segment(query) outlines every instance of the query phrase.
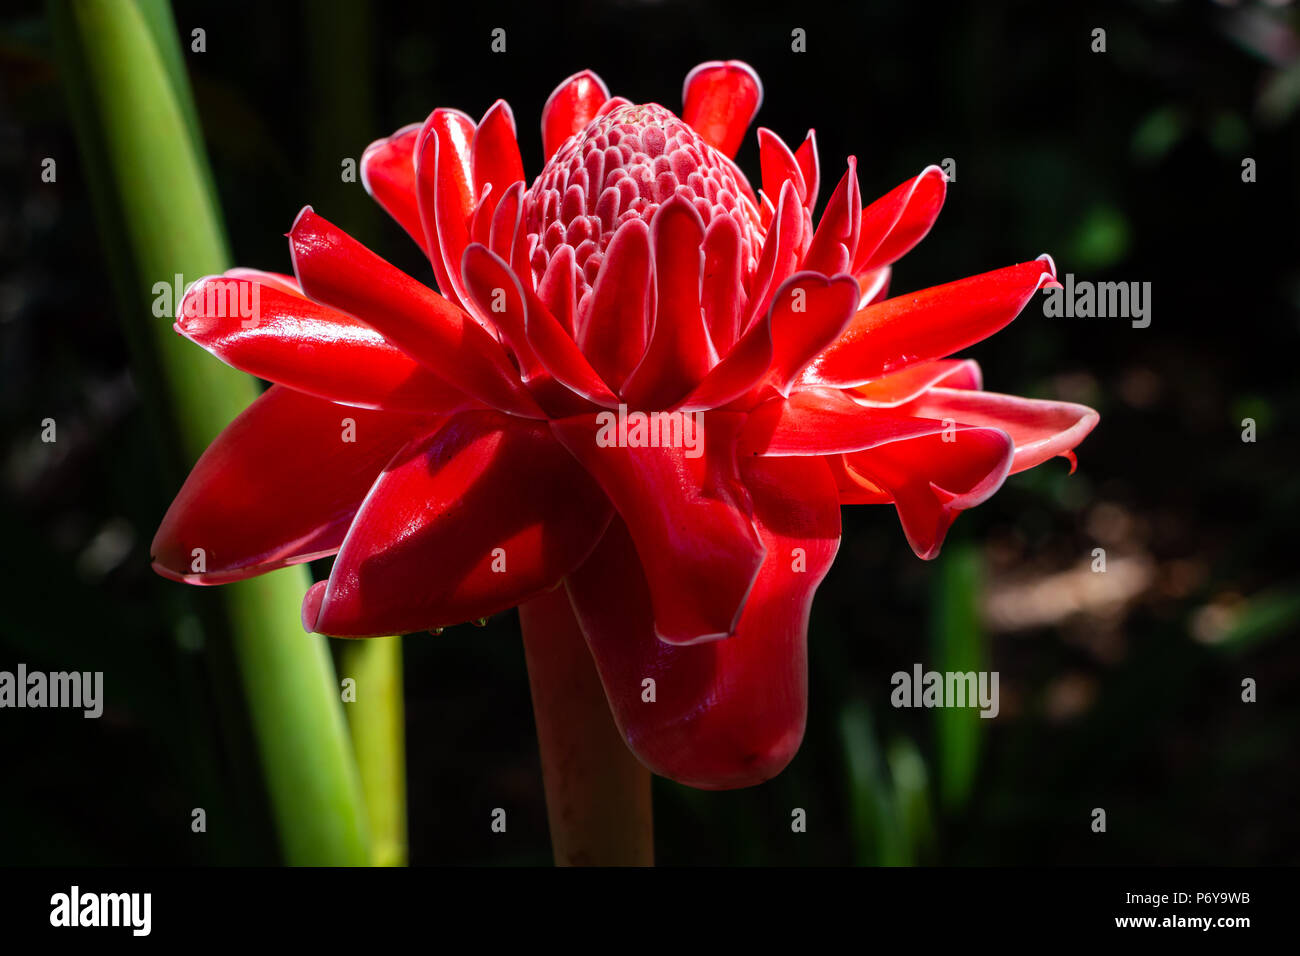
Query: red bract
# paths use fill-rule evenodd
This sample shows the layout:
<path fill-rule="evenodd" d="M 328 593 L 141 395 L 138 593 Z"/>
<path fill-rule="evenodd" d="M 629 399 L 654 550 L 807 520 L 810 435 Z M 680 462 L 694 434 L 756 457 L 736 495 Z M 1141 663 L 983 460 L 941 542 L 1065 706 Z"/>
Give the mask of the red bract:
<path fill-rule="evenodd" d="M 914 552 L 933 558 L 955 514 L 988 498 L 1009 474 L 1067 455 L 1098 422 L 1088 407 L 983 392 L 975 363 L 947 357 L 1004 327 L 1056 273 L 1048 257 L 888 299 L 889 266 L 927 234 L 945 197 L 944 174 L 933 166 L 863 208 L 853 158 L 814 228 L 820 174 L 813 133 L 795 150 L 760 128 L 761 188 L 756 194 L 731 158 L 761 101 L 760 81 L 745 64 L 710 62 L 686 77 L 683 115 L 614 98 L 590 71 L 562 82 L 542 110 L 546 168 L 526 188 L 511 109 L 499 100 L 479 122 L 447 109 L 368 148 L 362 163 L 364 185 L 427 252 L 441 295 L 399 271 L 307 207 L 288 234 L 296 278 L 242 270 L 198 282 L 178 311 L 177 330 L 235 367 L 277 382 L 211 445 L 166 515 L 152 547 L 158 572 L 189 583 L 221 583 L 338 552 L 330 577 L 307 592 L 302 615 L 307 629 L 344 637 L 425 630 L 495 614 L 564 584 L 625 739 L 647 767 L 692 786 L 716 788 L 756 784 L 783 769 L 802 739 L 806 707 L 805 647 L 810 603 L 839 546 L 841 503 L 893 503 Z M 644 679 L 656 680 L 656 703 L 641 702 Z M 252 317 L 228 306 L 255 300 Z"/>

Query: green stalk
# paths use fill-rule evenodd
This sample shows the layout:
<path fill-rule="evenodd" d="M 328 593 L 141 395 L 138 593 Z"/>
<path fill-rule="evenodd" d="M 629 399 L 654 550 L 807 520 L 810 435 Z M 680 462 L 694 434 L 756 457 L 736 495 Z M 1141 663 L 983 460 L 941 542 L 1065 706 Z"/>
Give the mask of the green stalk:
<path fill-rule="evenodd" d="M 178 28 L 169 0 L 135 0 L 163 64 L 171 90 L 191 136 L 195 159 L 201 170 L 210 202 L 215 207 L 219 207 L 219 200 L 206 150 L 203 146 L 202 128 L 187 74 L 185 58 L 181 43 L 177 42 Z M 223 245 L 228 241 L 223 224 L 218 216 L 216 224 Z"/>
<path fill-rule="evenodd" d="M 359 161 L 361 150 L 379 134 L 371 109 L 375 98 L 373 61 L 375 48 L 371 6 L 363 0 L 319 0 L 303 28 L 310 96 L 311 193 L 334 221 L 347 223 L 350 233 L 361 238 L 367 226 L 377 223 L 378 208 L 359 181 L 342 182 L 341 161 L 346 157 Z M 356 700 L 345 707 L 361 777 L 372 842 L 372 863 L 399 867 L 407 862 L 407 805 L 405 771 L 402 645 L 400 637 L 338 641 L 341 676 L 356 680 Z"/>
<path fill-rule="evenodd" d="M 944 553 L 936 562 L 931 627 L 931 648 L 935 669 L 941 672 L 978 672 L 986 669 L 985 638 L 979 612 L 979 604 L 982 587 L 982 560 L 977 548 L 967 540 L 950 538 Z M 934 711 L 940 801 L 945 810 L 952 812 L 963 810 L 972 793 L 979 762 L 984 723 L 977 708 L 946 707 Z"/>
<path fill-rule="evenodd" d="M 135 0 L 50 0 L 50 11 L 61 71 L 70 100 L 81 152 L 135 361 L 138 382 L 155 412 L 178 473 L 193 462 L 215 435 L 258 395 L 255 380 L 222 365 L 173 333 L 170 317 L 154 317 L 155 283 L 173 284 L 177 273 L 184 283 L 229 267 L 229 258 L 218 212 L 211 195 L 196 126 L 187 116 L 189 97 L 174 69 L 181 61 L 174 28 L 159 30 L 161 5 L 152 1 L 148 17 Z M 300 600 L 310 580 L 301 567 L 220 588 L 284 857 L 289 864 L 365 864 L 369 858 L 364 804 L 342 712 L 338 687 L 325 639 L 303 634 L 299 620 Z"/>
<path fill-rule="evenodd" d="M 355 699 L 345 706 L 361 779 L 371 838 L 372 863 L 377 866 L 404 866 L 407 861 L 407 836 L 402 647 L 401 636 L 343 641 L 340 674 L 355 681 Z"/>

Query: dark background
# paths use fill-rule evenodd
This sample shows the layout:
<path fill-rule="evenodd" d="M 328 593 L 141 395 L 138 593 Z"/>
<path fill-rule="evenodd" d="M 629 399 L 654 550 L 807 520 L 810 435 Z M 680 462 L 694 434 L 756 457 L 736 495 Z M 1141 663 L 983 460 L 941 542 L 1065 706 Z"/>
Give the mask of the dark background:
<path fill-rule="evenodd" d="M 338 170 L 370 142 L 444 104 L 478 117 L 500 96 L 513 106 L 530 175 L 540 170 L 539 109 L 556 82 L 590 66 L 620 95 L 679 109 L 682 76 L 702 59 L 743 58 L 761 73 L 767 96 L 758 120 L 795 144 L 812 125 L 821 145 L 824 202 L 852 152 L 865 196 L 874 198 L 933 162 L 955 158 L 958 172 L 935 230 L 895 270 L 896 293 L 1051 254 L 1079 279 L 1152 282 L 1152 326 L 1136 330 L 1124 319 L 1046 319 L 1037 300 L 1006 331 L 974 348 L 991 390 L 1088 402 L 1102 413 L 1073 477 L 1060 459 L 1012 479 L 993 500 L 959 519 L 942 559 L 927 565 L 910 554 L 891 508 L 846 508 L 842 551 L 813 608 L 808 738 L 787 772 L 759 789 L 707 794 L 656 780 L 657 853 L 662 863 L 1296 863 L 1300 858 L 1298 571 L 1297 383 L 1300 46 L 1295 7 L 1201 2 L 789 4 L 771 8 L 692 2 L 547 4 L 177 3 L 180 35 L 204 27 L 208 51 L 186 55 L 237 263 L 288 272 L 285 231 L 306 202 L 416 277 L 429 277 L 416 247 Z M 104 669 L 108 709 L 98 722 L 67 711 L 0 711 L 0 863 L 274 863 L 276 851 L 247 726 L 227 704 L 231 678 L 222 646 L 176 636 L 186 591 L 149 571 L 147 545 L 171 495 L 131 375 L 96 228 L 41 5 L 17 2 L 0 29 L 0 348 L 0 669 Z M 515 616 L 405 639 L 412 863 L 546 863 L 550 854 L 523 656 Z M 1001 674 L 1002 714 L 994 721 L 889 707 L 890 674 L 975 653 Z M 203 837 L 188 831 L 192 806 L 237 821 Z M 511 807 L 509 835 L 491 835 L 485 821 L 492 806 Z M 757 182 L 757 148 L 751 132 L 737 159 Z M 58 445 L 39 443 L 40 420 L 59 420 Z M 40 161 L 58 157 L 58 183 L 40 183 Z M 808 833 L 790 832 L 791 808 L 808 810 Z M 1258 703 L 1241 702 L 1242 678 L 1258 680 Z M 490 53 L 492 28 L 507 30 L 507 53 Z M 1107 833 L 1090 831 L 1092 808 L 1107 809 Z M 807 30 L 807 54 L 790 52 L 793 28 Z M 1089 571 L 1095 547 L 1107 549 L 1106 575 Z M 1242 158 L 1257 160 L 1258 182 L 1242 183 Z M 1091 53 L 1093 27 L 1107 30 L 1107 52 Z M 1256 419 L 1257 442 L 1241 441 L 1244 417 Z"/>

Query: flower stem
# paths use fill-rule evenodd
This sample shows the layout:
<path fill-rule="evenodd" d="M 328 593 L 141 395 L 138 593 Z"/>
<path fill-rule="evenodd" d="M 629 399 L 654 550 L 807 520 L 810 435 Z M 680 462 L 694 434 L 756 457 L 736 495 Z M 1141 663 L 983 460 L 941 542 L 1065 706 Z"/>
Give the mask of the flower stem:
<path fill-rule="evenodd" d="M 174 21 L 163 3 L 153 0 L 51 0 L 49 7 L 61 76 L 68 94 L 82 158 L 133 354 L 134 373 L 160 436 L 172 489 L 213 437 L 258 395 L 255 380 L 218 363 L 173 332 L 169 315 L 155 313 L 158 291 L 227 268 L 229 257 L 183 75 Z M 292 568 L 220 588 L 217 595 L 195 595 L 196 605 L 219 600 L 236 655 L 284 860 L 291 864 L 365 864 L 369 859 L 364 805 L 326 640 L 302 633 L 298 607 L 309 580 L 304 568 Z"/>
<path fill-rule="evenodd" d="M 372 862 L 378 866 L 404 866 L 407 861 L 407 808 L 405 762 L 402 640 L 400 636 L 343 641 L 340 675 L 355 680 L 356 700 L 347 705 L 346 709 L 369 821 Z"/>
<path fill-rule="evenodd" d="M 601 682 L 563 587 L 520 606 L 520 616 L 540 751 L 554 857 L 557 865 L 653 865 L 653 825 L 649 772 L 632 756 L 613 721 Z"/>

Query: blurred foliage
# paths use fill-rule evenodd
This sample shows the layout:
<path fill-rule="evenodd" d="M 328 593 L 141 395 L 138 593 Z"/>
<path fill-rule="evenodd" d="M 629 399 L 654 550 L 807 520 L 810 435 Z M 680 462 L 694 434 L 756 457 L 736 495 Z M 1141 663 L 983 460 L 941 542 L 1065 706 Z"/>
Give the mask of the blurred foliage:
<path fill-rule="evenodd" d="M 756 66 L 767 86 L 759 123 L 792 140 L 817 127 L 825 200 L 847 154 L 857 155 L 864 198 L 879 195 L 930 163 L 955 158 L 958 172 L 936 229 L 895 269 L 898 293 L 1053 252 L 1062 274 L 1154 284 L 1151 328 L 1103 319 L 1047 320 L 1033 303 L 1013 326 L 973 349 L 991 390 L 1091 402 L 1103 415 L 1072 476 L 1060 460 L 1011 478 L 995 498 L 959 519 L 949 553 L 929 565 L 913 557 L 889 508 L 845 508 L 842 550 L 812 609 L 808 737 L 788 771 L 766 786 L 708 794 L 655 781 L 657 850 L 664 864 L 1296 863 L 1300 858 L 1295 742 L 1300 725 L 1300 605 L 1295 599 L 1300 483 L 1295 457 L 1300 391 L 1294 372 L 1300 302 L 1296 9 L 1164 2 L 918 4 L 900 0 L 820 8 L 689 1 L 423 7 L 314 4 L 248 6 L 197 0 L 179 9 L 180 29 L 206 28 L 207 52 L 186 57 L 237 262 L 287 269 L 283 232 L 308 201 L 411 275 L 433 281 L 416 247 L 336 174 L 343 159 L 441 104 L 480 116 L 498 96 L 511 101 L 528 170 L 541 168 L 537 118 L 547 94 L 564 75 L 591 66 L 621 95 L 676 107 L 682 75 L 700 60 L 739 56 Z M 111 710 L 93 727 L 67 714 L 4 713 L 0 728 L 14 783 L 0 791 L 0 838 L 5 862 L 204 862 L 266 859 L 265 798 L 251 787 L 247 736 L 203 734 L 221 680 L 167 636 L 179 606 L 174 587 L 148 572 L 146 546 L 164 506 L 136 477 L 157 467 L 103 289 L 106 281 L 37 3 L 15 4 L 0 35 L 5 112 L 0 121 L 0 164 L 19 188 L 0 199 L 0 332 L 5 485 L 3 576 L 9 614 L 0 632 L 0 664 L 107 669 Z M 405 640 L 412 862 L 547 863 L 550 849 L 516 618 L 501 614 L 484 629 L 461 627 Z M 1000 672 L 1001 714 L 971 731 L 931 711 L 890 708 L 890 674 L 968 653 Z M 1014 629 L 989 619 L 988 596 L 1050 585 L 1081 606 Z M 169 821 L 199 790 L 224 803 L 228 840 L 177 840 Z M 1087 567 L 1096 546 L 1108 551 L 1106 586 L 1125 596 L 1089 605 Z M 70 437 L 54 456 L 35 439 L 46 414 Z M 491 835 L 487 815 L 497 805 L 510 811 L 509 835 Z M 360 98 L 341 127 L 326 97 Z M 58 184 L 38 183 L 43 156 L 59 156 Z M 756 179 L 758 153 L 751 135 L 737 160 Z M 809 54 L 790 53 L 792 27 L 807 29 Z M 507 29 L 508 53 L 490 54 L 489 30 Z M 1106 807 L 1110 832 L 1092 834 L 1088 814 Z M 1107 29 L 1107 53 L 1089 51 L 1092 28 Z M 1258 702 L 1241 702 L 1244 677 L 1259 681 Z M 1242 442 L 1240 420 L 1258 419 L 1257 441 Z M 1243 158 L 1257 160 L 1258 182 L 1241 182 Z M 807 811 L 807 833 L 791 832 L 792 809 Z"/>

